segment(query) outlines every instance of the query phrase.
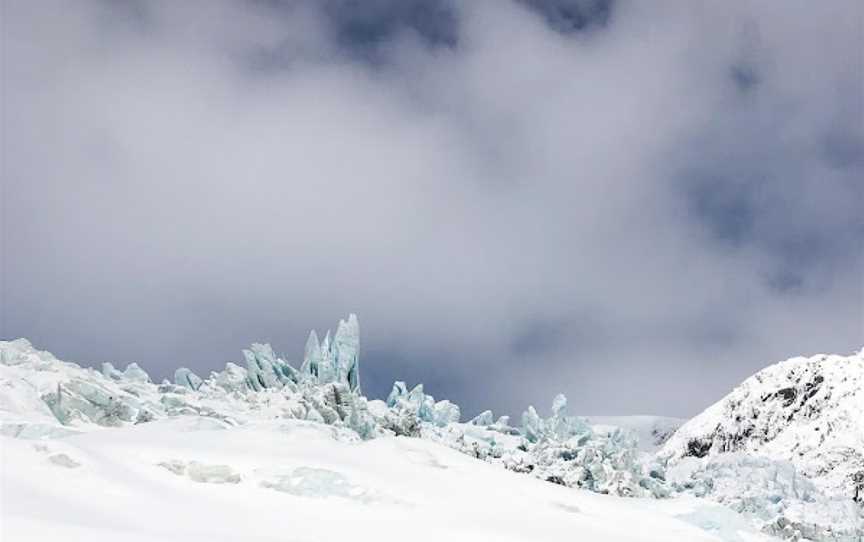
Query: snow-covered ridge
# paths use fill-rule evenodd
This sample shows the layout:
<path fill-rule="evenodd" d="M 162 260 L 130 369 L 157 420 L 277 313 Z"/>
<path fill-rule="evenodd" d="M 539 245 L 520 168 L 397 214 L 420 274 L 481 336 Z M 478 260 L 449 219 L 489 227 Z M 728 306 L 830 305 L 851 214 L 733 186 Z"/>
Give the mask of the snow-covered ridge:
<path fill-rule="evenodd" d="M 792 463 L 805 476 L 829 493 L 853 497 L 853 476 L 864 469 L 864 350 L 851 356 L 820 355 L 807 358 L 797 357 L 769 366 L 744 381 L 725 397 L 685 424 L 667 442 L 659 453 L 673 464 L 687 457 L 709 457 L 728 452 L 745 452 Z"/>

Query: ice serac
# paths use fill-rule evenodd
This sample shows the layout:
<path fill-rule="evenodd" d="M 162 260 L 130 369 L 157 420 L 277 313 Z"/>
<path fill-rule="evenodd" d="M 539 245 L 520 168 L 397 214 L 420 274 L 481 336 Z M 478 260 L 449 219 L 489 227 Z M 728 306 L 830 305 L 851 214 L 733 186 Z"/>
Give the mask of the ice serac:
<path fill-rule="evenodd" d="M 202 379 L 189 369 L 185 367 L 180 367 L 175 372 L 174 381 L 177 386 L 181 386 L 190 389 L 194 391 L 199 389 L 203 383 Z"/>
<path fill-rule="evenodd" d="M 277 389 L 286 386 L 292 388 L 300 379 L 300 373 L 286 361 L 278 357 L 269 344 L 253 343 L 249 349 L 242 350 L 247 366 L 247 381 L 250 388 L 256 391 L 260 391 L 264 389 Z"/>
<path fill-rule="evenodd" d="M 102 374 L 107 378 L 117 381 L 125 380 L 146 383 L 151 382 L 149 375 L 134 362 L 127 365 L 126 369 L 122 372 L 115 368 L 112 363 L 108 362 L 102 363 Z"/>
<path fill-rule="evenodd" d="M 345 383 L 352 392 L 360 394 L 359 355 L 359 323 L 356 315 L 352 313 L 347 320 L 340 320 L 336 332 L 332 337 L 329 330 L 325 334 L 324 339 L 320 341 L 314 329 L 310 334 L 305 347 L 303 362 L 299 371 L 300 378 L 307 379 L 319 384 L 336 383 Z"/>
<path fill-rule="evenodd" d="M 401 416 L 415 419 L 420 422 L 426 422 L 438 427 L 444 427 L 452 423 L 458 423 L 461 416 L 460 408 L 455 404 L 447 400 L 435 401 L 434 397 L 425 393 L 422 384 L 418 384 L 409 392 L 405 383 L 401 381 L 395 381 L 385 404 Z"/>
<path fill-rule="evenodd" d="M 317 381 L 319 374 L 319 367 L 322 361 L 321 345 L 315 330 L 311 330 L 305 346 L 304 359 L 300 371 L 304 376 L 311 378 Z"/>
<path fill-rule="evenodd" d="M 470 424 L 478 426 L 488 426 L 494 424 L 494 419 L 493 414 L 491 410 L 486 410 L 481 413 L 469 421 Z"/>
<path fill-rule="evenodd" d="M 336 376 L 337 380 L 347 382 L 351 390 L 359 392 L 360 388 L 359 373 L 359 323 L 356 315 L 352 313 L 347 320 L 340 320 L 332 345 Z"/>

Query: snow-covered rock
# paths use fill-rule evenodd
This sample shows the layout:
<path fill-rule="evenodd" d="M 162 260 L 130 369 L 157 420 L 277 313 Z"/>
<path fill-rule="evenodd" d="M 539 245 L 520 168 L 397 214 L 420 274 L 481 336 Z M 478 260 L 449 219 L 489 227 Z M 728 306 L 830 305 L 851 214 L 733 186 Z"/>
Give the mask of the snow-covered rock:
<path fill-rule="evenodd" d="M 745 452 L 792 463 L 799 472 L 830 494 L 853 498 L 852 476 L 857 472 L 864 471 L 864 350 L 851 356 L 819 355 L 807 358 L 797 357 L 767 367 L 746 380 L 725 397 L 685 424 L 665 444 L 659 454 L 673 464 L 687 457 L 703 457 L 732 452 Z"/>

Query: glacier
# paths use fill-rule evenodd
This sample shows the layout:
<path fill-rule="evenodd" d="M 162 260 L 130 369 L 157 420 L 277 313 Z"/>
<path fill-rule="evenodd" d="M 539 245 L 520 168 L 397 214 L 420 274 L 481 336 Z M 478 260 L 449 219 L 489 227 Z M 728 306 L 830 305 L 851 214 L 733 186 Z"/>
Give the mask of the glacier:
<path fill-rule="evenodd" d="M 121 370 L 106 362 L 97 370 L 62 361 L 22 339 L 0 342 L 0 435 L 21 440 L 58 441 L 95 431 L 148 425 L 189 418 L 202 421 L 196 426 L 224 430 L 254 427 L 279 419 L 330 427 L 334 438 L 348 442 L 372 442 L 388 437 L 408 437 L 441 445 L 491 465 L 565 487 L 621 497 L 695 499 L 713 502 L 731 509 L 759 532 L 791 540 L 858 541 L 862 535 L 862 506 L 849 499 L 847 478 L 861 468 L 862 439 L 861 398 L 862 353 L 850 357 L 834 356 L 795 359 L 764 369 L 700 416 L 682 425 L 671 419 L 585 418 L 569 414 L 565 395 L 554 396 L 546 417 L 529 405 L 516 425 L 487 409 L 464 423 L 459 405 L 427 394 L 420 383 L 411 388 L 397 380 L 386 400 L 368 399 L 360 388 L 358 319 L 354 313 L 321 339 L 311 330 L 298 367 L 276 354 L 270 345 L 255 343 L 242 351 L 243 360 L 203 377 L 181 366 L 170 381 L 155 382 L 134 362 Z M 244 478 L 219 462 L 162 460 L 162 468 L 195 481 L 240 484 Z M 310 471 L 310 484 L 349 484 L 339 477 Z M 275 477 L 269 488 L 291 493 L 291 472 Z"/>

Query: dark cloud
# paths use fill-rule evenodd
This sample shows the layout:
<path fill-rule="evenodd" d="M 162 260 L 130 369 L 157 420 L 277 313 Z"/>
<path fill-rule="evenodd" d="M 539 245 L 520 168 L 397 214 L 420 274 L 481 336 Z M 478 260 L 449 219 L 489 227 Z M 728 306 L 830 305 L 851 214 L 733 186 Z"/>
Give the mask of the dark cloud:
<path fill-rule="evenodd" d="M 550 27 L 559 32 L 567 34 L 605 26 L 609 23 L 615 4 L 614 0 L 518 0 L 543 16 Z"/>
<path fill-rule="evenodd" d="M 789 355 L 860 348 L 864 323 L 862 62 L 861 6 L 856 2 L 800 5 L 596 2 L 304 1 L 9 3 L 4 10 L 2 336 L 23 336 L 67 359 L 84 363 L 137 361 L 161 378 L 182 364 L 204 373 L 240 358 L 239 350 L 253 341 L 268 341 L 290 360 L 299 361 L 309 328 L 325 329 L 351 310 L 360 315 L 364 389 L 381 397 L 395 379 L 425 383 L 429 392 L 461 402 L 468 416 L 485 407 L 514 414 L 530 402 L 543 407 L 560 390 L 580 412 L 692 414 L 758 368 Z"/>

